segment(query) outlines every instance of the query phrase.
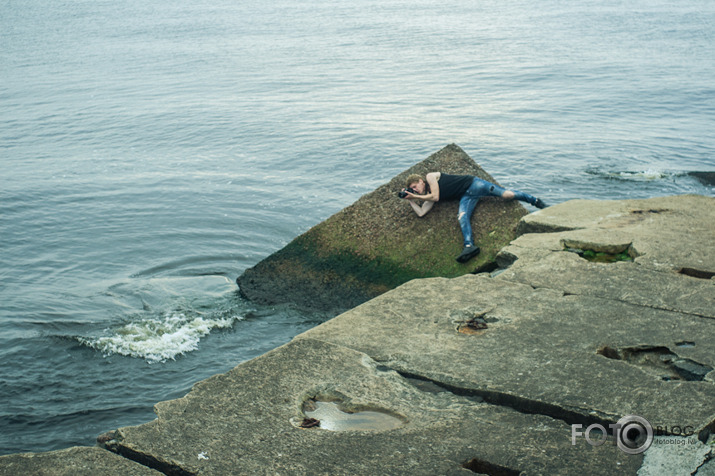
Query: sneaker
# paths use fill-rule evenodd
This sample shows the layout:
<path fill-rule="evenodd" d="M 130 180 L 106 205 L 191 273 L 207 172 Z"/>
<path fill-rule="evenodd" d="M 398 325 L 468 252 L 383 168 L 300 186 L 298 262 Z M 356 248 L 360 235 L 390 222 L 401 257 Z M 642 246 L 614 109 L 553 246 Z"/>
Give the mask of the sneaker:
<path fill-rule="evenodd" d="M 541 209 L 543 209 L 547 207 L 547 205 L 539 198 L 537 198 L 534 204 L 535 207 Z"/>
<path fill-rule="evenodd" d="M 480 253 L 480 248 L 476 246 L 472 245 L 468 245 L 464 247 L 461 253 L 456 259 L 459 263 L 464 263 L 466 262 Z"/>

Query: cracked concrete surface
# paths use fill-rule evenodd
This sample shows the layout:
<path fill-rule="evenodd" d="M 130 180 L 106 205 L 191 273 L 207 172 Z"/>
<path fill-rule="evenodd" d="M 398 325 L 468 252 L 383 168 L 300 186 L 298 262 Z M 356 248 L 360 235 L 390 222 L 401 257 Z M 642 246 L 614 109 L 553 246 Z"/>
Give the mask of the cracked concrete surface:
<path fill-rule="evenodd" d="M 598 212 L 587 221 L 589 207 L 582 202 L 561 206 L 564 217 L 578 210 L 579 223 L 557 222 L 557 209 L 535 228 L 561 231 L 524 235 L 503 251 L 512 255 L 511 267 L 493 278 L 486 274 L 412 281 L 297 337 L 292 343 L 193 390 L 182 403 L 169 401 L 157 407 L 159 419 L 144 426 L 120 429 L 112 448 L 168 459 L 192 474 L 235 472 L 299 472 L 405 474 L 444 474 L 480 471 L 489 474 L 573 474 L 587 468 L 590 474 L 637 474 L 644 455 L 626 455 L 611 444 L 593 448 L 584 441 L 571 442 L 571 424 L 613 424 L 626 415 L 642 415 L 655 427 L 691 426 L 695 436 L 707 442 L 715 421 L 715 386 L 711 372 L 698 381 L 672 379 L 630 361 L 606 356 L 598 350 L 650 347 L 712 368 L 715 362 L 713 283 L 676 272 L 685 265 L 711 270 L 714 257 L 699 235 L 712 233 L 712 200 L 694 196 L 630 203 L 593 204 Z M 403 428 L 382 432 L 345 432 L 339 435 L 315 428 L 296 429 L 303 401 L 318 395 L 339 400 L 348 407 L 371 408 L 398 414 L 408 422 Z M 593 264 L 563 250 L 563 239 L 605 247 L 610 243 L 633 246 L 637 257 L 633 263 Z M 692 248 L 687 254 L 652 245 L 648 238 L 656 229 L 660 237 L 674 234 L 667 225 L 695 231 L 681 238 L 678 245 Z M 205 438 L 222 460 L 193 461 L 195 443 Z M 195 404 L 210 408 L 200 425 L 185 429 Z M 471 334 L 458 333 L 459 324 L 474 318 L 483 319 L 484 327 Z M 186 431 L 192 435 L 192 450 L 174 441 Z M 248 445 L 246 434 L 258 434 L 259 443 Z M 676 217 L 682 213 L 696 220 L 691 225 Z M 658 222 L 668 208 L 672 219 Z M 213 444 L 219 433 L 228 441 Z M 531 228 L 540 214 L 531 214 Z"/>
<path fill-rule="evenodd" d="M 711 465 L 713 454 L 713 448 L 704 444 L 693 437 L 667 436 L 658 436 L 654 438 L 653 444 L 646 454 L 642 467 L 638 470 L 638 476 L 688 476 L 692 475 L 701 476 L 708 476 L 715 468 Z"/>
<path fill-rule="evenodd" d="M 510 400 L 570 422 L 603 420 L 614 423 L 623 415 L 634 413 L 648 418 L 652 424 L 663 426 L 674 421 L 688 422 L 703 430 L 715 419 L 713 381 L 693 382 L 664 381 L 625 361 L 609 359 L 597 352 L 602 346 L 625 347 L 652 344 L 674 349 L 674 353 L 712 367 L 715 359 L 715 345 L 711 338 L 715 329 L 715 322 L 688 315 L 641 307 L 626 303 L 582 296 L 564 296 L 559 291 L 503 281 L 480 275 L 447 280 L 439 278 L 409 282 L 397 292 L 382 296 L 303 335 L 356 349 L 401 372 L 491 397 L 496 401 Z M 473 308 L 479 305 L 493 309 L 486 314 L 488 327 L 482 334 L 474 336 L 457 333 L 447 313 L 450 308 Z M 679 348 L 675 343 L 690 339 L 693 347 Z"/>
<path fill-rule="evenodd" d="M 630 458 L 611 445 L 595 449 L 571 447 L 569 423 L 543 415 L 526 413 L 447 390 L 426 391 L 398 373 L 374 361 L 365 354 L 350 348 L 304 337 L 224 374 L 200 383 L 185 398 L 157 405 L 158 420 L 144 425 L 120 429 L 110 447 L 120 453 L 142 457 L 145 463 L 169 462 L 189 474 L 470 474 L 464 466 L 480 467 L 475 460 L 520 473 L 539 474 L 547 467 L 550 474 L 568 474 L 568 467 L 594 467 L 592 474 L 631 474 L 640 466 L 640 458 Z M 369 409 L 392 413 L 407 422 L 402 427 L 387 431 L 356 431 L 334 432 L 318 428 L 302 429 L 298 424 L 304 417 L 301 409 L 305 400 L 316 398 L 340 400 L 346 410 Z M 198 460 L 197 455 L 203 452 L 208 458 Z"/>
<path fill-rule="evenodd" d="M 44 453 L 27 453 L 4 456 L 0 457 L 0 476 L 21 476 L 25 475 L 40 476 L 86 476 L 109 475 L 142 476 L 161 476 L 163 473 L 157 471 L 100 448 L 92 447 L 75 447 L 66 449 Z"/>
<path fill-rule="evenodd" d="M 110 450 L 167 474 L 632 474 L 655 474 L 666 465 L 686 474 L 710 474 L 715 421 L 715 362 L 715 281 L 680 272 L 684 269 L 699 270 L 702 277 L 715 270 L 713 198 L 685 196 L 617 202 L 572 201 L 534 213 L 520 221 L 521 236 L 499 254 L 500 262 L 511 266 L 499 273 L 413 280 L 295 338 L 292 342 L 223 374 L 198 383 L 186 397 L 156 404 L 156 421 L 116 430 L 103 445 Z M 629 455 L 618 449 L 614 434 L 601 447 L 590 446 L 583 438 L 572 440 L 572 424 L 609 426 L 628 414 L 644 417 L 666 438 L 676 436 L 673 427 L 689 427 L 693 445 L 656 444 L 643 454 Z M 406 422 L 402 427 L 384 431 L 327 431 L 318 427 L 302 428 L 304 402 L 315 398 L 339 402 L 343 411 L 374 410 L 391 414 Z M 634 262 L 592 263 L 564 250 L 564 243 L 598 247 L 629 245 L 636 256 Z M 472 319 L 480 323 L 467 334 L 459 330 Z M 680 372 L 696 374 L 703 378 L 683 378 Z"/>

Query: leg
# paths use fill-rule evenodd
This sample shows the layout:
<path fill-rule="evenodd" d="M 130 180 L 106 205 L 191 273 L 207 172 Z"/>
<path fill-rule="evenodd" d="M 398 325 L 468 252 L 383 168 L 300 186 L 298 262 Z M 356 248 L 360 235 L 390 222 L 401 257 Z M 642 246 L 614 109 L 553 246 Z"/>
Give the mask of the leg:
<path fill-rule="evenodd" d="M 465 263 L 480 252 L 480 248 L 474 245 L 471 224 L 471 218 L 479 199 L 483 196 L 488 195 L 488 182 L 475 178 L 472 184 L 462 197 L 459 203 L 458 219 L 464 240 L 464 248 L 456 260 L 461 263 Z"/>
<path fill-rule="evenodd" d="M 507 190 L 497 185 L 482 180 L 482 191 L 483 195 L 488 195 L 500 197 L 509 200 L 515 199 L 521 201 L 526 202 L 538 208 L 545 208 L 546 206 L 542 200 L 524 192 L 516 190 Z"/>
<path fill-rule="evenodd" d="M 462 232 L 464 240 L 464 246 L 462 252 L 455 259 L 460 263 L 465 263 L 480 252 L 480 248 L 474 245 L 471 224 L 471 217 L 479 198 L 473 198 L 465 195 L 461 198 L 459 206 L 458 219 Z"/>
<path fill-rule="evenodd" d="M 473 197 L 466 194 L 460 199 L 459 205 L 458 220 L 462 232 L 465 246 L 473 245 L 473 234 L 471 224 L 471 218 L 475 208 L 479 200 L 479 197 Z"/>
<path fill-rule="evenodd" d="M 526 202 L 538 208 L 545 208 L 546 206 L 542 200 L 535 197 L 527 193 L 516 190 L 513 191 L 509 190 L 504 190 L 500 196 L 505 199 L 510 200 L 515 199 L 521 201 Z"/>
<path fill-rule="evenodd" d="M 479 178 L 475 177 L 470 186 L 461 198 L 459 204 L 458 220 L 463 234 L 465 246 L 473 245 L 473 240 L 471 224 L 471 217 L 480 198 L 491 194 L 490 188 L 494 189 L 494 185 Z"/>

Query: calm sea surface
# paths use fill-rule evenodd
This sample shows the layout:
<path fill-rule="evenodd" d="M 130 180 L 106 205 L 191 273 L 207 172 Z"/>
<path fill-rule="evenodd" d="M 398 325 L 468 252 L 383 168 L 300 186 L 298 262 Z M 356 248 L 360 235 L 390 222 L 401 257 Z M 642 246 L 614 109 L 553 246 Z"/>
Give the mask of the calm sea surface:
<path fill-rule="evenodd" d="M 532 192 L 552 204 L 575 198 L 624 199 L 687 193 L 715 195 L 715 191 L 687 175 L 690 171 L 715 171 L 715 3 L 710 0 L 562 0 L 443 0 L 261 1 L 213 0 L 0 0 L 0 454 L 90 445 L 102 431 L 153 420 L 152 404 L 184 395 L 193 383 L 268 351 L 332 316 L 305 314 L 289 307 L 260 308 L 237 297 L 234 278 L 308 229 L 449 143 L 457 143 L 503 185 Z"/>

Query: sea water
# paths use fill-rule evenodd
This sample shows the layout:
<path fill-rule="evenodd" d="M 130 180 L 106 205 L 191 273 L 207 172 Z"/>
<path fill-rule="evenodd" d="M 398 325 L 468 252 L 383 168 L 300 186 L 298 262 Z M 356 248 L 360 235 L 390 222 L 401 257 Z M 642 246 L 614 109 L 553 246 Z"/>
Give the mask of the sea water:
<path fill-rule="evenodd" d="M 713 188 L 694 179 L 687 172 L 715 170 L 715 3 L 708 0 L 659 1 L 393 0 L 324 1 L 134 0 L 0 0 L 0 454 L 90 445 L 102 431 L 153 420 L 152 404 L 184 395 L 195 382 L 264 353 L 332 316 L 305 313 L 288 306 L 260 307 L 244 301 L 237 293 L 234 278 L 308 229 L 451 142 L 458 144 L 503 185 L 530 192 L 553 204 L 576 198 L 623 199 L 690 193 L 714 196 Z"/>

